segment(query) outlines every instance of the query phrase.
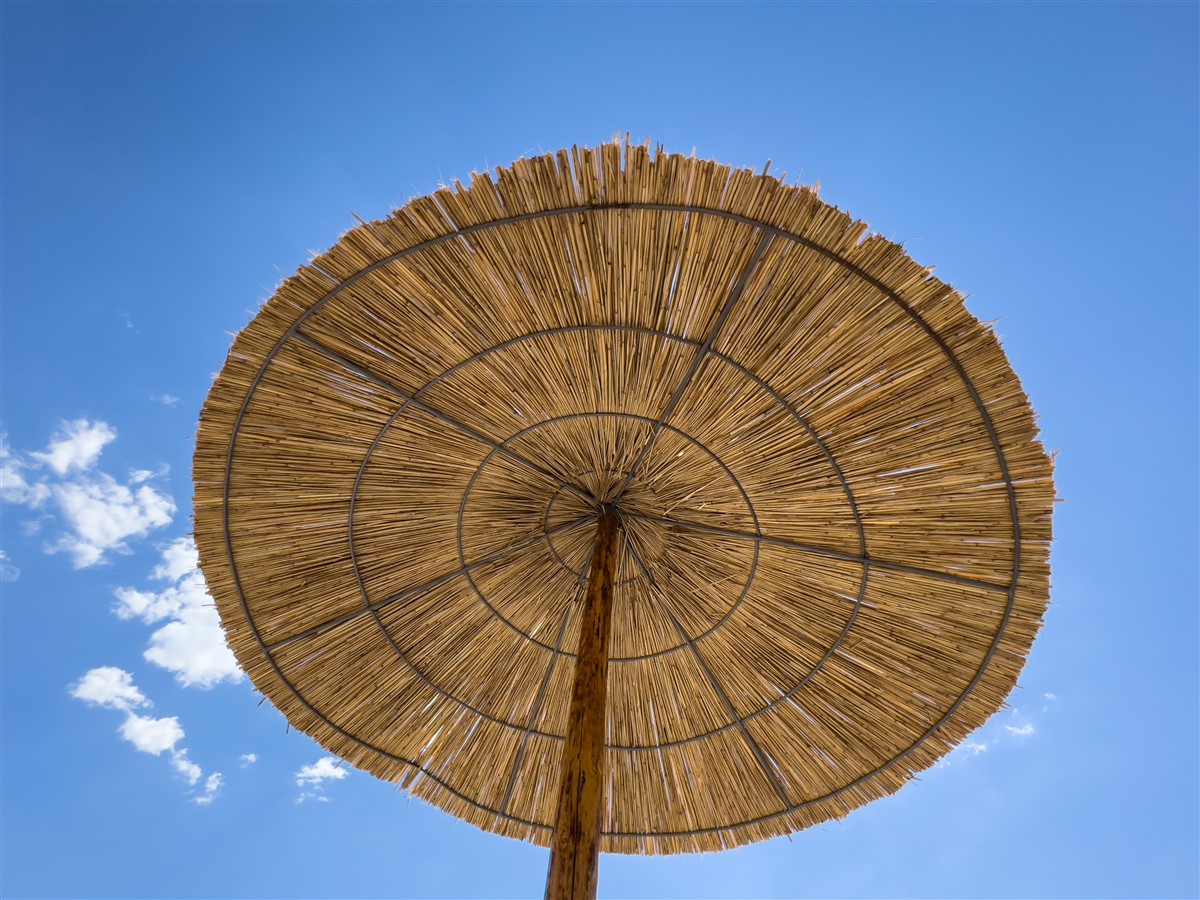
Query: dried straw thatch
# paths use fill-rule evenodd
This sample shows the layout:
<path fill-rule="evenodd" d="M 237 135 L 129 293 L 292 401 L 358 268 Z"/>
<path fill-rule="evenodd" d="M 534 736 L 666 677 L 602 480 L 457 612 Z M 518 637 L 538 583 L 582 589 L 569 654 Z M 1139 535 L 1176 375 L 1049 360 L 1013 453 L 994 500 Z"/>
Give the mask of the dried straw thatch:
<path fill-rule="evenodd" d="M 238 338 L 203 410 L 195 458 L 195 529 L 204 571 L 238 661 L 291 722 L 337 755 L 485 829 L 546 844 L 553 824 L 579 614 L 599 500 L 617 500 L 624 520 L 608 686 L 606 852 L 663 853 L 718 849 L 800 830 L 893 792 L 982 724 L 1011 691 L 1047 604 L 1053 477 L 1026 398 L 993 333 L 965 310 L 962 297 L 893 245 L 806 189 L 713 163 L 616 143 L 530 159 L 413 201 L 386 219 L 357 227 L 285 282 Z"/>

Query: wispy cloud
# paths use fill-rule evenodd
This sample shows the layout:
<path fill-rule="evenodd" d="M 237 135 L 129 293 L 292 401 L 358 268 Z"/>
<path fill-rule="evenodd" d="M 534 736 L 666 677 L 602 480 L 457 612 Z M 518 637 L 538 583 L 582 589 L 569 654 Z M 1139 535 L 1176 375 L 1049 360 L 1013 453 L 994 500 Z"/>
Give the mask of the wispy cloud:
<path fill-rule="evenodd" d="M 6 439 L 0 437 L 0 493 L 5 501 L 38 509 L 53 499 L 63 531 L 44 548 L 50 553 L 67 552 L 73 557 L 74 568 L 86 568 L 106 561 L 109 554 L 129 552 L 129 540 L 147 536 L 151 531 L 169 524 L 177 510 L 172 498 L 150 482 L 157 476 L 148 470 L 133 471 L 124 481 L 95 468 L 105 447 L 117 438 L 117 431 L 105 422 L 82 419 L 62 423 L 51 439 L 46 450 L 21 453 L 12 451 Z M 41 526 L 40 521 L 32 529 L 35 533 Z"/>
<path fill-rule="evenodd" d="M 7 434 L 0 432 L 0 498 L 8 503 L 26 505 L 35 508 L 41 505 L 50 495 L 50 488 L 43 483 L 28 480 L 25 475 L 26 470 L 38 466 L 26 457 L 13 452 L 7 440 Z"/>
<path fill-rule="evenodd" d="M 959 745 L 950 753 L 941 759 L 937 764 L 937 768 L 944 768 L 952 765 L 955 759 L 970 759 L 988 751 L 989 745 L 986 741 L 978 741 L 968 740 Z"/>
<path fill-rule="evenodd" d="M 136 710 L 152 706 L 151 702 L 134 683 L 131 673 L 116 667 L 106 666 L 90 669 L 79 681 L 68 687 L 72 696 L 90 705 L 122 712 L 126 715 L 117 733 L 138 751 L 157 757 L 167 752 L 173 769 L 192 789 L 204 778 L 202 769 L 189 758 L 187 749 L 177 745 L 186 737 L 177 717 L 157 717 L 139 714 Z M 211 803 L 222 783 L 221 772 L 210 773 L 205 783 L 204 793 L 192 799 L 203 806 Z"/>
<path fill-rule="evenodd" d="M 966 740 L 936 764 L 938 768 L 945 768 L 957 760 L 968 760 L 986 753 L 992 748 L 1025 744 L 1039 729 L 1033 720 L 1039 716 L 1039 712 L 1025 707 L 1009 707 L 1005 718 L 1016 724 L 1005 724 L 999 720 L 1000 716 L 995 717 L 976 733 L 971 740 Z M 1041 696 L 1040 714 L 1056 711 L 1058 698 L 1053 692 L 1045 692 Z"/>
<path fill-rule="evenodd" d="M 11 561 L 6 551 L 0 549 L 0 582 L 12 582 L 17 580 L 20 576 L 20 571 Z"/>
<path fill-rule="evenodd" d="M 199 805 L 209 805 L 218 793 L 223 784 L 223 777 L 221 772 L 214 772 L 205 780 L 204 793 L 194 798 L 194 802 Z"/>
<path fill-rule="evenodd" d="M 176 407 L 180 402 L 180 398 L 168 393 L 151 394 L 149 399 L 168 407 Z"/>
<path fill-rule="evenodd" d="M 335 757 L 327 756 L 319 759 L 314 763 L 302 767 L 295 775 L 296 785 L 302 789 L 296 800 L 298 804 L 308 801 L 329 802 L 329 798 L 324 793 L 325 782 L 332 780 L 341 780 L 347 777 L 348 773 L 346 769 L 340 767 Z"/>
<path fill-rule="evenodd" d="M 198 782 L 202 776 L 202 769 L 188 758 L 186 750 L 181 750 L 172 755 L 172 764 L 175 769 L 187 782 L 190 786 L 194 786 Z"/>
<path fill-rule="evenodd" d="M 239 760 L 241 768 L 247 768 L 258 762 L 258 756 L 254 753 L 247 753 L 240 756 Z"/>
<path fill-rule="evenodd" d="M 140 590 L 130 587 L 117 587 L 115 613 L 122 619 L 137 618 L 148 624 L 166 623 L 152 633 L 144 655 L 147 660 L 173 673 L 180 685 L 209 688 L 223 681 L 239 681 L 243 675 L 226 642 L 216 610 L 198 566 L 198 555 L 192 538 L 182 537 L 175 540 L 162 551 L 162 561 L 151 573 L 152 580 L 167 583 L 159 589 Z"/>

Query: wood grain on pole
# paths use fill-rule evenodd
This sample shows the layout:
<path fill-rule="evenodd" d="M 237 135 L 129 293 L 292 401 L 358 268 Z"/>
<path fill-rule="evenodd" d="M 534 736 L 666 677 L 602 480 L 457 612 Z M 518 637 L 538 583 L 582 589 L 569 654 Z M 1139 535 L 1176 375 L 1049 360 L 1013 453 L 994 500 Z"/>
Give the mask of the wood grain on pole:
<path fill-rule="evenodd" d="M 613 592 L 619 534 L 617 518 L 606 512 L 598 521 L 577 657 L 563 764 L 563 775 L 545 895 L 548 900 L 579 900 L 596 897 L 599 845 L 605 781 L 604 758 L 607 677 Z"/>

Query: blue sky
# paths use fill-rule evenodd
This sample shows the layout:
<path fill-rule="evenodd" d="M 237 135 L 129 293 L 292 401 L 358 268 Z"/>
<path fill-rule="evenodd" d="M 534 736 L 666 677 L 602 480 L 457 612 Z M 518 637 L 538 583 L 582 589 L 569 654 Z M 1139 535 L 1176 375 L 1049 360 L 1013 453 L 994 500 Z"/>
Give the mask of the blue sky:
<path fill-rule="evenodd" d="M 1197 3 L 911 4 L 110 4 L 5 2 L 0 8 L 2 64 L 2 535 L 2 895 L 6 897 L 510 897 L 541 892 L 547 852 L 478 831 L 361 773 L 338 767 L 264 703 L 224 654 L 189 550 L 191 449 L 198 412 L 231 339 L 279 280 L 349 227 L 455 178 L 529 154 L 629 133 L 675 150 L 786 173 L 872 225 L 965 292 L 974 315 L 993 321 L 1039 415 L 1046 446 L 1058 452 L 1052 607 L 1010 705 L 921 780 L 840 822 L 725 854 L 646 859 L 603 856 L 599 892 L 610 897 L 1194 897 L 1200 894 L 1197 685 L 1198 24 Z"/>

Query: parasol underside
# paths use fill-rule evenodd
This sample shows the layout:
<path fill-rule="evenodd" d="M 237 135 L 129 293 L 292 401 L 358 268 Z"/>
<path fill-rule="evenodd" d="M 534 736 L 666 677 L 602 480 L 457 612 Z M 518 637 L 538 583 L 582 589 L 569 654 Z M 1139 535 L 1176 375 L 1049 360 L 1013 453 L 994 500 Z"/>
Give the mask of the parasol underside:
<path fill-rule="evenodd" d="M 612 626 L 602 850 L 660 854 L 717 849 L 794 832 L 893 792 L 987 720 L 1011 691 L 1047 607 L 1052 475 L 1028 402 L 993 333 L 969 314 L 956 291 L 812 192 L 748 171 L 616 143 L 527 160 L 412 202 L 385 220 L 359 226 L 285 282 L 238 338 L 203 410 L 195 460 L 195 531 L 203 568 L 233 651 L 257 687 L 299 728 L 341 757 L 487 830 L 548 844 L 555 812 L 580 606 L 600 503 L 615 503 L 623 521 Z"/>

